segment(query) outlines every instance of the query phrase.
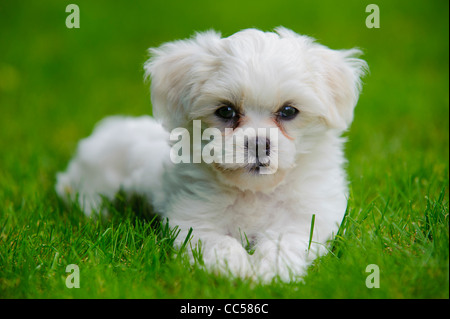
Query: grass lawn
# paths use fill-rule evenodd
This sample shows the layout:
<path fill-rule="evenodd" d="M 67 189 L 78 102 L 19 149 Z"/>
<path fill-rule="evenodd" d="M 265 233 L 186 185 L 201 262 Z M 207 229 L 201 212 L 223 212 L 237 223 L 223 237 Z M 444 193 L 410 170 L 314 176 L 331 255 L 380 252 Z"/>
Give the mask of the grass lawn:
<path fill-rule="evenodd" d="M 0 298 L 449 298 L 449 26 L 448 1 L 379 0 L 380 29 L 367 29 L 365 1 L 235 1 L 97 1 L 78 0 L 72 1 L 0 1 Z M 265 285 L 209 274 L 198 266 L 189 266 L 185 257 L 178 255 L 172 244 L 177 229 L 152 227 L 151 223 L 139 217 L 139 208 L 124 204 L 110 220 L 87 219 L 76 207 L 67 207 L 59 201 L 53 189 L 56 172 L 64 170 L 79 140 L 90 133 L 95 123 L 107 115 L 118 114 L 138 115 L 151 113 L 149 90 L 143 82 L 142 66 L 146 59 L 146 49 L 166 41 L 187 37 L 198 31 L 213 28 L 228 36 L 242 28 L 253 27 L 270 30 L 279 25 L 310 35 L 334 49 L 360 47 L 370 67 L 350 131 L 345 134 L 348 139 L 346 150 L 351 192 L 347 213 L 331 253 L 317 260 L 301 283 L 274 283 Z M 67 29 L 65 6 L 74 2 L 80 6 L 80 29 Z M 67 289 L 66 284 L 66 266 L 74 263 L 80 268 L 80 289 Z M 372 264 L 378 265 L 380 288 L 366 288 L 366 267 Z"/>

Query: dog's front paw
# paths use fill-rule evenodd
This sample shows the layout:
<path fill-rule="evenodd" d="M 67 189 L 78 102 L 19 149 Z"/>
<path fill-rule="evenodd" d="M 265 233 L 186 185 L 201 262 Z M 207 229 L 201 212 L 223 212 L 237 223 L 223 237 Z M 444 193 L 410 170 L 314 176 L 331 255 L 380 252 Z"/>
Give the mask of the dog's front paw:
<path fill-rule="evenodd" d="M 307 268 L 311 261 L 311 259 L 305 246 L 301 241 L 280 240 L 279 241 L 275 240 L 265 240 L 258 245 L 253 256 L 255 269 L 254 278 L 264 282 L 269 282 L 274 279 L 278 279 L 282 281 L 287 282 L 298 280 L 305 274 Z"/>
<path fill-rule="evenodd" d="M 230 273 L 234 276 L 244 278 L 252 275 L 252 268 L 249 259 L 249 255 L 238 240 L 229 236 L 224 236 L 208 242 L 209 241 L 204 242 L 203 261 L 206 267 L 212 271 L 226 274 Z"/>

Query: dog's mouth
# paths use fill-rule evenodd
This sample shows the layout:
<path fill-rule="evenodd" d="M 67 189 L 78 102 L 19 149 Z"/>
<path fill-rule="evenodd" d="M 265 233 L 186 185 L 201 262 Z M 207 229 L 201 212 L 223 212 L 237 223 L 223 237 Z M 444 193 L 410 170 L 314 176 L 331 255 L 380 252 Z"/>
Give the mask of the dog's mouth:
<path fill-rule="evenodd" d="M 266 163 L 255 163 L 237 167 L 228 167 L 213 163 L 215 170 L 219 172 L 220 179 L 227 184 L 231 186 L 235 186 L 242 190 L 263 191 L 271 190 L 279 184 L 284 178 L 286 174 L 286 170 L 280 170 Z"/>
<path fill-rule="evenodd" d="M 277 167 L 275 167 L 268 162 L 264 163 L 256 160 L 256 163 L 247 163 L 246 165 L 238 166 L 226 166 L 219 164 L 215 163 L 213 164 L 214 168 L 224 174 L 238 174 L 243 176 L 256 176 L 271 175 L 277 173 Z"/>
<path fill-rule="evenodd" d="M 248 166 L 246 168 L 248 172 L 257 175 L 261 175 L 261 172 L 263 172 L 269 168 L 270 167 L 270 163 L 265 163 L 259 162 L 257 159 L 257 162 Z"/>
<path fill-rule="evenodd" d="M 213 163 L 214 168 L 219 171 L 223 173 L 240 174 L 244 176 L 254 176 L 276 174 L 278 167 L 276 159 L 273 159 L 267 152 L 267 156 L 258 156 L 245 151 L 245 156 L 243 159 L 242 163 L 237 162 L 229 163 Z"/>

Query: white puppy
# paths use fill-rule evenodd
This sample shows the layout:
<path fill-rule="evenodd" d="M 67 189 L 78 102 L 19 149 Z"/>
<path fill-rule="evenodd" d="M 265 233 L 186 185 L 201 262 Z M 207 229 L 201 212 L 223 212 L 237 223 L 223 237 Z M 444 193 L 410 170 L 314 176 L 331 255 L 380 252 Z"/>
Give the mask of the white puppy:
<path fill-rule="evenodd" d="M 80 142 L 76 156 L 70 163 L 66 172 L 58 174 L 56 189 L 59 195 L 70 200 L 78 200 L 88 215 L 94 210 L 101 211 L 101 195 L 111 200 L 120 189 L 130 194 L 142 194 L 159 214 L 181 229 L 177 244 L 182 243 L 192 226 L 193 230 L 192 246 L 200 240 L 204 264 L 213 271 L 230 271 L 233 275 L 270 280 L 278 276 L 286 282 L 302 276 L 313 259 L 327 251 L 327 243 L 337 232 L 347 206 L 347 185 L 342 148 L 344 141 L 339 135 L 350 126 L 360 90 L 360 79 L 367 67 L 364 61 L 355 57 L 361 53 L 357 49 L 336 51 L 314 42 L 311 38 L 299 35 L 285 28 L 279 28 L 274 32 L 264 32 L 253 29 L 244 30 L 224 39 L 213 31 L 198 34 L 191 39 L 172 42 L 150 50 L 151 58 L 145 65 L 146 76 L 150 76 L 153 111 L 160 123 L 147 116 L 136 118 L 112 117 L 101 122 L 91 136 Z M 232 145 L 232 160 L 225 160 L 226 146 Z M 188 147 L 173 148 L 187 138 Z M 174 163 L 182 151 L 186 153 L 180 163 Z M 212 137 L 208 129 L 214 129 L 220 133 Z M 242 131 L 247 132 L 242 139 L 236 138 Z M 208 145 L 208 152 L 201 152 Z"/>

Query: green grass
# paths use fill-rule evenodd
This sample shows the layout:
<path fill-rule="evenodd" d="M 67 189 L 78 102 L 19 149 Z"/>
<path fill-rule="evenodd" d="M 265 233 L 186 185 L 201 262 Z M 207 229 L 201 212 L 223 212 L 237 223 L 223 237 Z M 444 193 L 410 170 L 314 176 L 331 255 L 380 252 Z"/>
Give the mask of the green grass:
<path fill-rule="evenodd" d="M 65 28 L 65 6 L 71 2 L 51 1 L 0 2 L 0 298 L 449 298 L 449 221 L 448 217 L 449 153 L 448 1 L 377 1 L 381 14 L 381 29 L 365 28 L 365 3 L 358 1 L 339 2 L 333 1 L 179 1 L 97 2 L 80 0 L 81 28 L 75 31 Z M 199 266 L 193 267 L 172 247 L 176 229 L 162 228 L 136 216 L 140 214 L 133 205 L 121 207 L 111 220 L 86 219 L 77 207 L 66 207 L 58 199 L 53 189 L 56 172 L 65 169 L 79 139 L 89 134 L 96 122 L 105 116 L 113 114 L 137 115 L 151 113 L 148 88 L 143 82 L 142 66 L 146 58 L 146 49 L 162 42 L 189 36 L 195 31 L 213 28 L 227 35 L 247 26 L 270 30 L 278 24 L 315 37 L 322 43 L 336 49 L 357 46 L 363 49 L 371 71 L 366 78 L 346 147 L 351 193 L 347 213 L 331 253 L 317 260 L 301 283 L 273 283 L 268 286 L 209 274 Z M 80 266 L 80 289 L 69 289 L 65 287 L 66 267 L 69 263 Z M 368 264 L 378 264 L 380 271 L 380 288 L 368 289 L 365 284 Z"/>

